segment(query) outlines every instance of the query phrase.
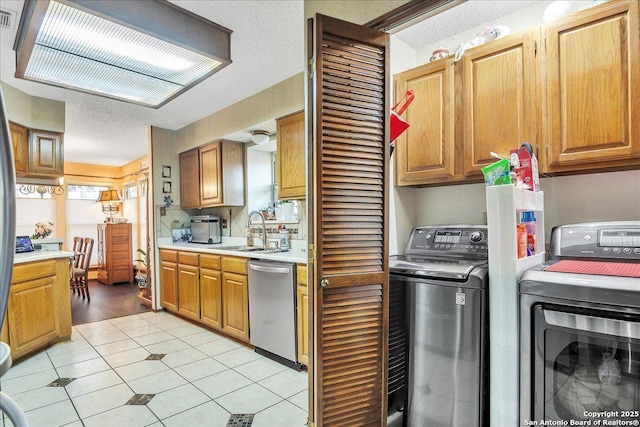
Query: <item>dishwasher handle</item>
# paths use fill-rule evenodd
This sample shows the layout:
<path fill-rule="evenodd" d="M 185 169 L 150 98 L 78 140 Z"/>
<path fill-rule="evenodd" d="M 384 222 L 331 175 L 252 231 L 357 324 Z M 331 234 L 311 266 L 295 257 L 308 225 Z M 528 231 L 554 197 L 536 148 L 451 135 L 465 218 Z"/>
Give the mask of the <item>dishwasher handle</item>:
<path fill-rule="evenodd" d="M 287 274 L 291 273 L 291 268 L 289 267 L 278 267 L 268 266 L 253 264 L 249 263 L 249 269 L 256 271 L 264 272 L 269 273 L 283 274 Z"/>

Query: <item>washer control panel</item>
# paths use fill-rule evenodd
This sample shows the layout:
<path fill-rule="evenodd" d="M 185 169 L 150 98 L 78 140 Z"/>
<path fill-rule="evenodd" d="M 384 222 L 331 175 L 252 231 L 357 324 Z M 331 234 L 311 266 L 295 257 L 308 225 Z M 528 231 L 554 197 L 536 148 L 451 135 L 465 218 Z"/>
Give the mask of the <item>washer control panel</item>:
<path fill-rule="evenodd" d="M 477 255 L 483 257 L 488 256 L 488 232 L 486 226 L 464 225 L 448 225 L 444 226 L 420 226 L 413 229 L 404 254 L 423 255 L 466 255 Z"/>
<path fill-rule="evenodd" d="M 550 255 L 551 259 L 566 258 L 601 258 L 640 261 L 640 221 L 613 221 L 604 222 L 564 225 L 552 228 L 550 248 Z"/>

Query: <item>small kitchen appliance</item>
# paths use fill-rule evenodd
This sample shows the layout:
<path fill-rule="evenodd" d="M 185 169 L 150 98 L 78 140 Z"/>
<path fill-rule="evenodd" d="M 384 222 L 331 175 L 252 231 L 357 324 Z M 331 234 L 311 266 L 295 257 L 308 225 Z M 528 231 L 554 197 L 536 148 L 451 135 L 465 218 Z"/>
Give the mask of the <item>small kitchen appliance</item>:
<path fill-rule="evenodd" d="M 554 227 L 551 235 L 549 261 L 525 272 L 519 282 L 520 302 L 520 425 L 529 425 L 532 420 L 547 420 L 558 423 L 575 422 L 592 423 L 598 416 L 612 423 L 631 422 L 639 418 L 640 400 L 640 221 L 617 221 L 565 225 Z"/>
<path fill-rule="evenodd" d="M 412 230 L 404 254 L 390 257 L 388 392 L 389 410 L 388 425 L 413 427 L 434 426 L 486 426 L 488 417 L 487 392 L 488 378 L 488 232 L 486 226 L 470 225 L 436 225 L 416 227 Z"/>
<path fill-rule="evenodd" d="M 191 216 L 191 243 L 197 243 L 210 244 L 221 243 L 221 227 L 220 218 L 216 216 L 204 215 L 199 216 Z"/>

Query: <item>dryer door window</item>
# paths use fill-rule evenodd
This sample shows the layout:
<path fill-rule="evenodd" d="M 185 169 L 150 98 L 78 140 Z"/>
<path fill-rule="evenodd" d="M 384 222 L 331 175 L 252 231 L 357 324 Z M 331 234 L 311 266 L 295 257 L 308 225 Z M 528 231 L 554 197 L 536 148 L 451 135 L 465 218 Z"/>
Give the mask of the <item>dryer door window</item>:
<path fill-rule="evenodd" d="M 603 312 L 595 310 L 591 311 L 552 308 L 539 305 L 534 310 L 534 325 L 535 330 L 533 384 L 535 391 L 534 408 L 537 420 L 587 421 L 602 417 L 602 413 L 609 412 L 605 418 L 609 420 L 635 420 L 639 418 L 640 402 L 640 319 L 636 316 L 623 318 L 618 314 Z"/>

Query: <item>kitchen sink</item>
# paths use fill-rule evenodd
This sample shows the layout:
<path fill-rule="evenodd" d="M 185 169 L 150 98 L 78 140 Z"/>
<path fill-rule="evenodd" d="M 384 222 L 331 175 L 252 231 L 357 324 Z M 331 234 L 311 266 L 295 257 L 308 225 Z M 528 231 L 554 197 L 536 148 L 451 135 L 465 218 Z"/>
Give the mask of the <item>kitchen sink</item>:
<path fill-rule="evenodd" d="M 260 247 L 258 247 L 241 245 L 237 245 L 235 246 L 222 246 L 212 247 L 212 248 L 221 250 L 238 251 L 249 252 L 256 251 L 260 251 L 264 249 Z"/>
<path fill-rule="evenodd" d="M 242 252 L 248 252 L 265 253 L 267 254 L 272 253 L 287 252 L 288 249 L 275 248 L 271 249 L 264 249 L 261 247 L 238 245 L 236 246 L 227 246 L 211 247 L 213 248 L 221 250 L 237 251 Z"/>

